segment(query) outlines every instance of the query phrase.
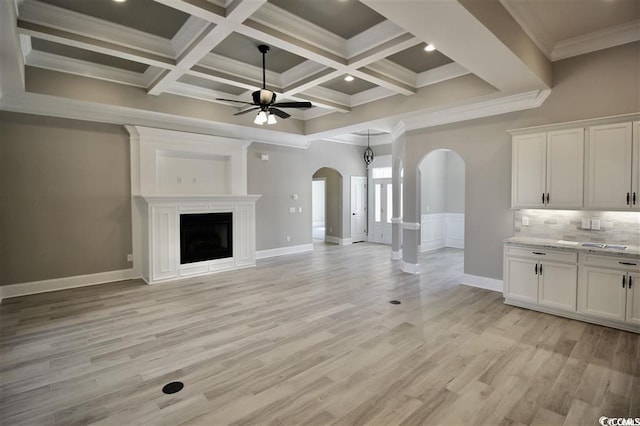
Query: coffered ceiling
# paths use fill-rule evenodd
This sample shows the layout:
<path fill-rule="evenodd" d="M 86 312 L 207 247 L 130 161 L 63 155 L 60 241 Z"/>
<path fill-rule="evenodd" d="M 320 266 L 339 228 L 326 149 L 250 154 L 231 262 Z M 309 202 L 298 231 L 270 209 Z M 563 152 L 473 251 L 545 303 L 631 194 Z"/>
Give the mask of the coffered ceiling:
<path fill-rule="evenodd" d="M 518 0 L 449 0 L 436 2 L 407 0 L 155 0 L 0 0 L 2 109 L 133 124 L 163 123 L 168 127 L 188 126 L 197 131 L 233 135 L 278 143 L 293 144 L 360 131 L 369 128 L 390 131 L 400 121 L 418 126 L 474 117 L 461 111 L 466 107 L 477 115 L 490 115 L 492 105 L 502 102 L 514 110 L 539 106 L 550 90 L 550 62 L 555 48 L 565 40 L 626 25 L 639 27 L 640 3 L 635 0 L 587 0 L 582 2 Z M 256 47 L 261 43 L 271 46 L 266 58 L 266 86 L 277 93 L 278 100 L 311 101 L 314 107 L 306 111 L 288 110 L 293 118 L 268 128 L 254 125 L 250 115 L 235 117 L 239 104 L 220 101 L 216 98 L 247 101 L 262 82 L 261 56 Z M 118 101 L 109 101 L 104 92 L 120 93 Z M 430 42 L 438 49 L 428 53 L 424 48 Z M 444 85 L 465 90 L 436 90 Z M 63 112 L 60 101 L 76 112 Z M 632 41 L 633 35 L 609 44 Z"/>

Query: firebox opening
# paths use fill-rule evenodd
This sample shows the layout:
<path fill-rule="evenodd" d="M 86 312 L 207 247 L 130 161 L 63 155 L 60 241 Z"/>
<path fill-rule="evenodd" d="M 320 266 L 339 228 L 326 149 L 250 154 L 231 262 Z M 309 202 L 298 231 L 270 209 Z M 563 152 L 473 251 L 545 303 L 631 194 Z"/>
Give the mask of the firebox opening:
<path fill-rule="evenodd" d="M 232 232 L 232 212 L 219 213 L 185 214 L 180 214 L 180 263 L 184 264 L 224 258 L 233 257 Z"/>

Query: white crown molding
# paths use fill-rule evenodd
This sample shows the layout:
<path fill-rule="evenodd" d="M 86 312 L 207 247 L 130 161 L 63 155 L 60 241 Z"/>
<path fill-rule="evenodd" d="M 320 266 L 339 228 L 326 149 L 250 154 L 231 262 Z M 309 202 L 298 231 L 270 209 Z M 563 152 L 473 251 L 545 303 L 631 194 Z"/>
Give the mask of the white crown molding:
<path fill-rule="evenodd" d="M 320 86 L 316 86 L 309 89 L 302 93 L 301 94 L 315 98 L 325 100 L 330 102 L 334 104 L 338 104 L 346 106 L 350 106 L 351 102 L 351 97 L 343 93 L 332 90 L 325 87 Z"/>
<path fill-rule="evenodd" d="M 416 80 L 416 87 L 419 88 L 438 83 L 469 74 L 470 72 L 457 63 L 453 62 L 418 74 Z"/>
<path fill-rule="evenodd" d="M 175 58 L 175 51 L 170 41 L 161 37 L 149 34 L 110 22 L 33 0 L 24 0 L 19 6 L 19 19 L 26 21 L 69 32 L 86 37 L 103 41 L 169 58 Z"/>
<path fill-rule="evenodd" d="M 372 70 L 380 74 L 387 76 L 411 86 L 416 87 L 417 79 L 418 74 L 410 70 L 387 59 L 382 59 L 378 61 L 367 65 L 367 68 Z"/>
<path fill-rule="evenodd" d="M 41 293 L 68 289 L 88 286 L 138 278 L 134 276 L 133 269 L 126 269 L 99 273 L 67 277 L 45 280 L 5 285 L 0 288 L 2 298 L 10 298 Z"/>
<path fill-rule="evenodd" d="M 307 60 L 299 64 L 280 74 L 280 80 L 283 88 L 294 84 L 313 75 L 328 69 L 328 67 L 326 66 L 310 60 Z"/>
<path fill-rule="evenodd" d="M 451 107 L 427 113 L 418 114 L 417 116 L 404 118 L 407 130 L 413 130 L 457 122 L 497 115 L 527 109 L 535 108 L 541 105 L 552 91 L 548 89 L 541 91 L 533 91 L 512 95 L 489 95 L 486 100 L 482 98 L 474 103 Z"/>
<path fill-rule="evenodd" d="M 26 58 L 26 65 L 46 69 L 113 82 L 138 87 L 147 87 L 147 77 L 143 74 L 99 64 L 93 63 L 40 51 L 32 50 Z"/>
<path fill-rule="evenodd" d="M 267 3 L 252 15 L 250 19 L 261 24 L 309 44 L 317 47 L 343 58 L 347 56 L 346 40 L 316 25 L 270 3 Z"/>
<path fill-rule="evenodd" d="M 22 53 L 23 59 L 24 60 L 26 60 L 27 55 L 31 53 L 33 49 L 32 48 L 31 37 L 29 36 L 20 34 L 19 37 L 20 45 L 20 49 Z"/>
<path fill-rule="evenodd" d="M 351 107 L 355 107 L 361 105 L 392 96 L 399 94 L 394 91 L 388 89 L 384 87 L 378 86 L 353 95 L 351 96 L 350 105 Z"/>
<path fill-rule="evenodd" d="M 633 42 L 640 41 L 640 20 L 636 20 L 621 25 L 558 42 L 553 49 L 551 55 L 552 61 L 555 61 L 572 57 Z"/>
<path fill-rule="evenodd" d="M 309 145 L 308 138 L 302 135 L 280 132 L 268 129 L 217 122 L 207 120 L 112 105 L 108 105 L 32 93 L 24 93 L 20 95 L 4 95 L 0 100 L 0 110 L 42 115 L 63 118 L 124 125 L 131 124 L 149 127 L 154 127 L 186 132 L 199 133 L 239 139 L 244 139 L 276 145 L 306 149 Z"/>
<path fill-rule="evenodd" d="M 407 130 L 405 122 L 401 120 L 394 126 L 391 132 L 392 142 L 397 140 L 405 134 Z M 398 222 L 399 224 L 402 222 Z"/>
<path fill-rule="evenodd" d="M 546 25 L 538 16 L 531 14 L 525 2 L 517 1 L 511 1 L 499 0 L 500 2 L 533 42 L 549 60 L 551 57 L 551 53 L 554 47 L 553 43 L 546 35 Z"/>
<path fill-rule="evenodd" d="M 352 58 L 365 52 L 375 46 L 385 43 L 394 39 L 397 37 L 406 33 L 403 29 L 398 26 L 391 21 L 385 20 L 366 30 L 348 39 L 346 43 L 346 58 Z"/>

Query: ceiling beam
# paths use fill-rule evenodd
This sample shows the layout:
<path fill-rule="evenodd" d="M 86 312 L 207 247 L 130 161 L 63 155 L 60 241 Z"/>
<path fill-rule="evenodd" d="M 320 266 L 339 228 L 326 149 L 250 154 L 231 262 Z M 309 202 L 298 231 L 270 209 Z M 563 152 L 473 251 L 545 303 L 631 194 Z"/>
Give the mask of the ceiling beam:
<path fill-rule="evenodd" d="M 225 12 L 225 19 L 217 22 L 217 24 L 210 24 L 205 30 L 182 54 L 177 60 L 176 67 L 154 82 L 152 86 L 148 88 L 148 93 L 152 95 L 159 95 L 163 92 L 181 77 L 184 73 L 190 69 L 211 51 L 267 1 L 265 0 L 234 0 L 227 8 Z"/>

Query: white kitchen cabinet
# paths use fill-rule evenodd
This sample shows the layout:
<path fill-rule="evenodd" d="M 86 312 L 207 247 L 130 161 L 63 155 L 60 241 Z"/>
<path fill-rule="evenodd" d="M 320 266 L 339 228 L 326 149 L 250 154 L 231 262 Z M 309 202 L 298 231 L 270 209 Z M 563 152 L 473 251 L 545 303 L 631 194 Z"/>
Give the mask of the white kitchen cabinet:
<path fill-rule="evenodd" d="M 518 135 L 513 137 L 512 152 L 512 208 L 560 208 L 564 209 L 579 208 L 583 207 L 584 145 L 584 128 L 579 128 L 532 134 Z"/>
<path fill-rule="evenodd" d="M 534 275 L 534 269 L 537 271 L 537 260 L 506 257 L 505 261 L 506 275 L 505 288 L 504 286 L 505 297 L 517 300 L 534 303 L 538 303 L 538 279 L 537 272 Z"/>
<path fill-rule="evenodd" d="M 626 321 L 639 325 L 640 325 L 640 273 L 634 273 L 632 272 L 628 274 L 627 293 Z"/>
<path fill-rule="evenodd" d="M 513 137 L 512 148 L 512 207 L 517 208 L 541 208 L 545 206 L 545 201 L 543 197 L 546 192 L 546 133 L 540 133 L 536 134 L 520 135 Z"/>
<path fill-rule="evenodd" d="M 516 301 L 539 305 L 561 310 L 576 311 L 577 261 L 577 253 L 570 253 L 510 246 L 505 246 L 505 274 L 504 297 L 510 301 Z"/>
<path fill-rule="evenodd" d="M 581 268 L 581 277 L 580 282 L 578 312 L 601 318 L 623 321 L 625 320 L 626 302 L 626 288 L 622 288 L 622 280 L 626 275 L 619 271 L 593 267 L 585 266 Z"/>
<path fill-rule="evenodd" d="M 632 134 L 633 132 L 632 157 L 632 185 L 631 190 L 632 194 L 631 201 L 631 208 L 635 210 L 640 210 L 640 121 L 633 122 Z"/>
<path fill-rule="evenodd" d="M 633 208 L 638 209 L 639 203 L 637 190 L 638 182 L 638 149 L 637 134 L 634 141 L 633 132 L 634 126 L 638 134 L 638 123 L 625 122 L 621 123 L 589 127 L 587 146 L 586 188 L 586 207 L 596 209 L 608 209 L 623 210 Z"/>
<path fill-rule="evenodd" d="M 552 262 L 541 262 L 539 269 L 539 290 L 538 303 L 543 306 L 571 311 L 576 311 L 576 297 L 577 269 L 576 265 L 556 263 Z"/>
<path fill-rule="evenodd" d="M 580 264 L 580 280 L 578 290 L 578 312 L 600 318 L 640 325 L 640 292 L 638 288 L 640 283 L 640 261 L 627 258 L 592 255 L 583 255 Z"/>
<path fill-rule="evenodd" d="M 593 254 L 588 252 L 569 250 L 552 249 L 509 243 L 504 245 L 504 295 L 505 303 L 512 305 L 640 333 L 640 259 L 626 256 Z"/>

